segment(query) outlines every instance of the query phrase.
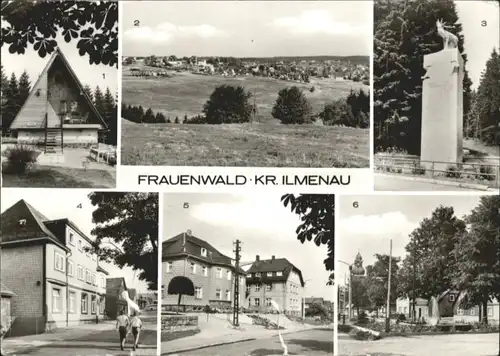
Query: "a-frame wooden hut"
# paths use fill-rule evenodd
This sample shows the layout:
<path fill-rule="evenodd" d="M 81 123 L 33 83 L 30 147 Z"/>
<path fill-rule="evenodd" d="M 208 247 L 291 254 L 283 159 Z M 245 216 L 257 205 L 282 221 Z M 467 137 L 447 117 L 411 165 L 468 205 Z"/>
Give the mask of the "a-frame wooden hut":
<path fill-rule="evenodd" d="M 83 88 L 81 83 L 61 50 L 57 48 L 52 55 L 29 95 L 10 127 L 13 132 L 17 133 L 18 143 L 43 145 L 46 153 L 62 151 L 65 146 L 81 146 L 86 147 L 98 143 L 100 134 L 107 131 L 108 127 L 100 114 Z"/>

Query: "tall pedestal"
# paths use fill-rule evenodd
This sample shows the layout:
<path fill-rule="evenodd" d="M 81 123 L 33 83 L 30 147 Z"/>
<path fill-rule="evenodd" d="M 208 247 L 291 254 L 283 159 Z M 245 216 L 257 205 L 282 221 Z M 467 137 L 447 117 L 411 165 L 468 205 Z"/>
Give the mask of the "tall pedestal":
<path fill-rule="evenodd" d="M 434 169 L 444 170 L 455 163 L 462 163 L 463 157 L 463 86 L 464 66 L 462 57 L 457 48 L 453 49 L 443 49 L 442 51 L 430 54 L 424 56 L 424 67 L 427 71 L 423 81 L 422 112 L 421 153 L 420 157 L 422 161 L 438 161 L 447 163 L 434 163 L 422 162 L 422 165 L 428 168 L 434 166 Z"/>

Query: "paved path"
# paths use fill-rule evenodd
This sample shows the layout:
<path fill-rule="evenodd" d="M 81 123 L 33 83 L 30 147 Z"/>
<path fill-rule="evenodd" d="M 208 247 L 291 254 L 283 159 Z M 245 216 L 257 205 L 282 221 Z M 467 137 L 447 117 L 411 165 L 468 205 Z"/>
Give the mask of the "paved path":
<path fill-rule="evenodd" d="M 469 188 L 463 188 L 456 186 L 440 184 L 435 184 L 427 182 L 422 182 L 403 179 L 395 176 L 394 177 L 386 175 L 379 175 L 375 174 L 374 181 L 375 179 L 375 190 L 378 191 L 476 191 Z"/>
<path fill-rule="evenodd" d="M 499 347 L 498 334 L 493 334 L 468 334 L 452 335 L 422 336 L 396 337 L 389 337 L 376 341 L 361 341 L 355 340 L 344 334 L 338 334 L 339 355 L 344 356 L 427 356 L 497 356 Z"/>
<path fill-rule="evenodd" d="M 179 353 L 170 355 L 187 356 L 205 356 L 209 355 L 214 356 L 266 356 L 283 355 L 283 349 L 277 335 L 271 337 L 261 338 L 254 340 L 226 345 L 217 346 L 213 347 Z M 315 329 L 300 332 L 285 334 L 283 338 L 288 350 L 288 355 L 297 355 L 318 356 L 333 355 L 333 329 Z M 162 349 L 162 355 L 168 355 L 168 351 Z"/>

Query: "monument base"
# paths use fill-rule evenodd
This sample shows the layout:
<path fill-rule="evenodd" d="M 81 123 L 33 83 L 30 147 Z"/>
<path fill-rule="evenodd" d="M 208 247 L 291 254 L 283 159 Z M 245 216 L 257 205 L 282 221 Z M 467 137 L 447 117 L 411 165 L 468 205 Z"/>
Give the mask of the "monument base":
<path fill-rule="evenodd" d="M 462 56 L 457 48 L 449 48 L 424 56 L 424 67 L 427 72 L 423 79 L 422 96 L 422 120 L 421 143 L 421 153 L 420 158 L 423 166 L 427 169 L 446 170 L 463 162 L 463 84 L 464 68 Z"/>

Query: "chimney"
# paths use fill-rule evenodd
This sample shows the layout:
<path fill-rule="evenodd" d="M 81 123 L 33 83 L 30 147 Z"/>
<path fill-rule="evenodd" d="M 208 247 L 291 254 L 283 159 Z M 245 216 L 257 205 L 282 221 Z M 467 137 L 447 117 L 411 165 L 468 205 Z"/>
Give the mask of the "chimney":
<path fill-rule="evenodd" d="M 256 259 L 254 260 L 259 261 L 260 261 L 260 256 L 258 255 L 256 255 Z"/>
<path fill-rule="evenodd" d="M 272 260 L 275 260 L 275 255 L 272 255 Z"/>

